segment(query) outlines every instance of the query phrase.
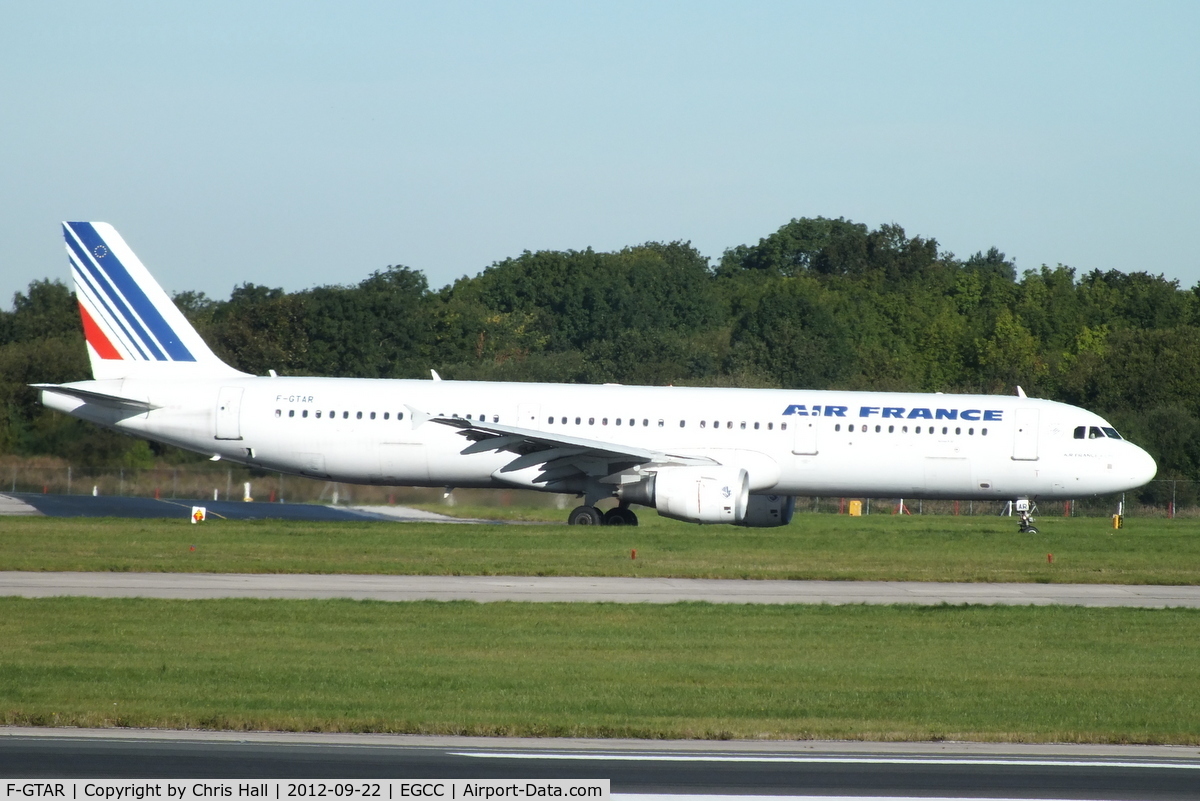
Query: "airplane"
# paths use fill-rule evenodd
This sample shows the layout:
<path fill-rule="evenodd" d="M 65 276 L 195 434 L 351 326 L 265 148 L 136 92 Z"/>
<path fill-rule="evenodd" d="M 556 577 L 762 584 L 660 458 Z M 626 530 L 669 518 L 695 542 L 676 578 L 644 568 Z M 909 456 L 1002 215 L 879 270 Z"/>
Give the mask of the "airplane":
<path fill-rule="evenodd" d="M 373 485 L 528 489 L 577 495 L 583 502 L 566 519 L 572 525 L 638 525 L 634 505 L 655 508 L 660 515 L 684 521 L 762 527 L 787 525 L 793 518 L 796 496 L 857 497 L 1015 501 L 1022 532 L 1036 533 L 1031 508 L 1039 499 L 1070 499 L 1129 490 L 1146 484 L 1157 473 L 1154 460 L 1095 413 L 1059 402 L 1009 395 L 591 385 L 442 380 L 431 370 L 432 380 L 257 376 L 236 370 L 216 357 L 111 224 L 65 221 L 62 228 L 94 379 L 62 384 L 37 384 L 44 406 L 114 430 L 256 468 L 332 481 Z M 603 513 L 596 504 L 615 499 L 617 504 Z"/>

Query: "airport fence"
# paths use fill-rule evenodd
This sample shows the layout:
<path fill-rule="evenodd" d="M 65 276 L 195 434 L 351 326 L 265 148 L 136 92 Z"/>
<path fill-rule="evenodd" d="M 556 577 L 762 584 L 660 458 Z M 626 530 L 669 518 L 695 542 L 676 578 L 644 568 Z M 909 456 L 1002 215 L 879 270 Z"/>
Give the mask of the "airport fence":
<path fill-rule="evenodd" d="M 131 469 L 95 469 L 45 461 L 0 461 L 0 492 L 127 496 L 185 500 L 244 500 L 345 505 L 428 504 L 568 509 L 580 502 L 574 496 L 518 490 L 455 490 L 449 495 L 441 488 L 371 486 L 314 480 L 220 463 Z M 1160 479 L 1129 493 L 1038 503 L 1037 515 L 1107 517 L 1117 513 L 1138 517 L 1200 517 L 1200 481 Z M 823 496 L 797 498 L 796 513 L 847 514 L 852 501 L 860 501 L 863 514 L 886 514 L 994 516 L 1008 513 L 1007 501 L 967 501 Z"/>
<path fill-rule="evenodd" d="M 222 463 L 207 465 L 163 466 L 139 469 L 126 468 L 98 469 L 43 462 L 23 463 L 0 463 L 0 492 L 145 497 L 173 500 L 244 500 L 337 505 L 440 504 L 451 506 L 458 504 L 492 507 L 534 507 L 569 508 L 574 497 L 519 490 L 455 490 L 448 495 L 444 488 L 374 486 L 316 480 Z"/>

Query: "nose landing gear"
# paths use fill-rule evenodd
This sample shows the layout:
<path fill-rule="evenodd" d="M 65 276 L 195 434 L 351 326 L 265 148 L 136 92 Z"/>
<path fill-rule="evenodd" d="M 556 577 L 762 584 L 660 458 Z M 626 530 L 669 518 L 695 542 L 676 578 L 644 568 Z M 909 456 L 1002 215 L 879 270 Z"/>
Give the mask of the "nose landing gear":
<path fill-rule="evenodd" d="M 1037 508 L 1027 499 L 1017 499 L 1014 503 L 1015 510 L 1018 512 L 1020 520 L 1019 529 L 1020 533 L 1029 534 L 1038 534 L 1039 532 L 1034 524 L 1033 511 Z"/>

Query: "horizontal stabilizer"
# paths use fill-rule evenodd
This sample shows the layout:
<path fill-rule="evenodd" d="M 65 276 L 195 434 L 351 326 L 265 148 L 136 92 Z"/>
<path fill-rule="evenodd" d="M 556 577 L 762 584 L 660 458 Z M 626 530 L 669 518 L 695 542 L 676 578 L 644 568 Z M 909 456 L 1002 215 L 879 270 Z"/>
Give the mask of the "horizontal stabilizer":
<path fill-rule="evenodd" d="M 51 392 L 76 398 L 89 403 L 122 411 L 128 411 L 145 412 L 160 408 L 149 401 L 112 395 L 65 385 L 45 384 L 32 384 L 31 386 L 45 392 Z"/>

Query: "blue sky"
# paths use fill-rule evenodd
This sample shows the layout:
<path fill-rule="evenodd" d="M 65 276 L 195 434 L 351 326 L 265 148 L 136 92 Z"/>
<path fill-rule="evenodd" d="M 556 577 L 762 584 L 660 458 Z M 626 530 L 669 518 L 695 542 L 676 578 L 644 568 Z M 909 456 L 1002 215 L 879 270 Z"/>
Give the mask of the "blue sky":
<path fill-rule="evenodd" d="M 795 216 L 844 217 L 873 226 L 893 222 L 962 256 L 996 245 L 1025 269 L 1062 262 L 1076 268 L 1163 273 L 1189 287 L 1200 281 L 1200 257 L 1194 244 L 1200 208 L 1200 3 L 717 3 L 205 2 L 23 3 L 0 0 L 0 303 L 36 278 L 68 276 L 58 222 L 67 218 L 113 223 L 169 291 L 196 289 L 222 299 L 242 281 L 294 289 L 329 283 L 353 283 L 392 263 L 421 269 L 436 288 L 527 249 L 612 249 L 645 241 L 689 240 L 709 257 L 767 235 Z"/>

